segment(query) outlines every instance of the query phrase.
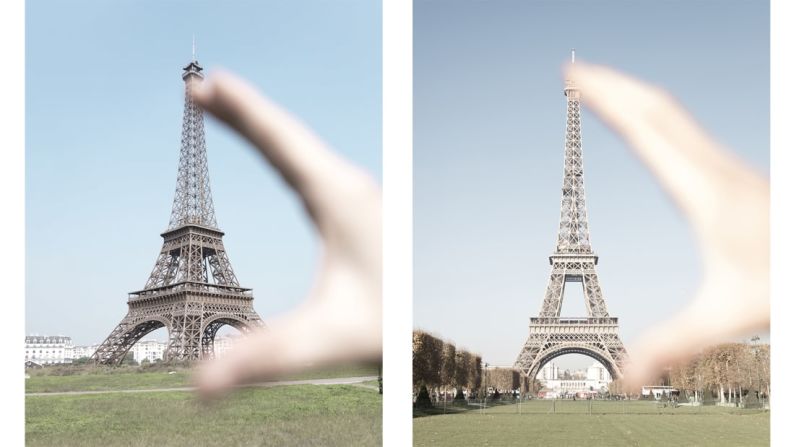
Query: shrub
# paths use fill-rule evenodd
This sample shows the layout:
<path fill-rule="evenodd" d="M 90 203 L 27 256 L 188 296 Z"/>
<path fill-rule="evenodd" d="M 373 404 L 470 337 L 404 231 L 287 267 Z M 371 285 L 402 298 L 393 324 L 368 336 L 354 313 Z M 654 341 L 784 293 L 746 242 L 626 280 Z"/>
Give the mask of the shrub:
<path fill-rule="evenodd" d="M 426 386 L 422 386 L 417 396 L 416 401 L 414 405 L 415 408 L 431 408 L 433 407 L 431 399 L 428 391 Z"/>

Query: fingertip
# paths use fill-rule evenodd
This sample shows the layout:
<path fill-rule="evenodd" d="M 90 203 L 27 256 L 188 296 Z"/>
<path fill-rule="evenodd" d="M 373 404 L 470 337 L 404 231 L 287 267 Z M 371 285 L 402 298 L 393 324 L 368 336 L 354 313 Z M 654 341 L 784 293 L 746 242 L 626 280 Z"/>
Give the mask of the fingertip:
<path fill-rule="evenodd" d="M 229 92 L 228 84 L 235 82 L 240 82 L 239 79 L 224 69 L 214 69 L 203 81 L 195 83 L 191 90 L 192 98 L 198 103 L 203 106 L 208 105 L 217 100 L 219 96 Z"/>
<path fill-rule="evenodd" d="M 202 107 L 206 107 L 206 105 L 210 103 L 211 98 L 213 94 L 214 86 L 214 82 L 212 78 L 208 78 L 207 80 L 200 82 L 195 83 L 190 90 L 191 99 L 195 102 Z"/>

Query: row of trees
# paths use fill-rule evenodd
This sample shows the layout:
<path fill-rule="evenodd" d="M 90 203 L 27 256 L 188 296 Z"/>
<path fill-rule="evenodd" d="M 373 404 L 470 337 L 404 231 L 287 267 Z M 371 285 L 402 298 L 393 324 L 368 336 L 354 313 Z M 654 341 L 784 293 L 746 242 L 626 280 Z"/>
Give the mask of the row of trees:
<path fill-rule="evenodd" d="M 770 396 L 770 344 L 746 343 L 726 343 L 707 348 L 688 361 L 670 367 L 665 376 L 660 379 L 658 384 L 671 386 L 681 391 L 682 395 L 692 396 L 697 401 L 709 400 L 714 396 L 722 403 L 735 403 L 744 404 L 747 397 Z M 611 394 L 638 394 L 639 390 L 626 390 L 620 381 L 614 381 L 609 386 Z"/>
<path fill-rule="evenodd" d="M 467 389 L 471 393 L 479 389 L 482 382 L 482 360 L 480 356 L 458 348 L 452 343 L 446 342 L 426 332 L 417 330 L 413 334 L 413 378 L 414 390 L 417 394 L 424 388 L 437 391 L 441 390 L 445 392 L 452 388 L 457 390 L 458 397 L 463 397 L 462 389 Z"/>
<path fill-rule="evenodd" d="M 515 390 L 522 390 L 526 391 L 527 387 L 526 379 L 518 370 L 511 368 L 486 368 L 484 376 L 484 383 L 486 387 L 494 389 L 496 395 L 506 392 L 511 392 Z"/>
<path fill-rule="evenodd" d="M 670 369 L 669 380 L 671 386 L 690 392 L 700 401 L 702 390 L 718 392 L 718 397 L 721 403 L 744 403 L 745 396 L 750 393 L 768 396 L 770 392 L 770 344 L 740 343 L 726 343 L 707 348 L 688 362 L 674 366 Z"/>

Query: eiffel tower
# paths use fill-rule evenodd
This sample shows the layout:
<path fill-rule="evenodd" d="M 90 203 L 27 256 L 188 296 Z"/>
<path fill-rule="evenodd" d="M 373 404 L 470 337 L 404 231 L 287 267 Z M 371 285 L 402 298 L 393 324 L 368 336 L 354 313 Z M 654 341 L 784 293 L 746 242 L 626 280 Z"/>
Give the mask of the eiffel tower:
<path fill-rule="evenodd" d="M 549 258 L 552 270 L 539 316 L 530 318 L 529 337 L 515 363 L 515 368 L 521 370 L 531 382 L 546 363 L 557 356 L 574 353 L 590 356 L 604 365 L 614 379 L 621 378 L 627 354 L 618 334 L 618 318 L 609 316 L 596 271 L 598 257 L 591 248 L 585 200 L 580 125 L 581 121 L 580 92 L 572 81 L 566 81 L 564 92 L 567 104 L 567 117 L 561 209 L 561 215 L 555 252 Z M 560 317 L 562 301 L 567 283 L 580 283 L 583 288 L 587 313 L 586 317 L 566 318 Z M 576 56 L 572 49 L 572 63 Z"/>
<path fill-rule="evenodd" d="M 194 51 L 194 58 L 183 70 L 182 77 L 185 83 L 185 98 L 177 186 L 168 228 L 162 235 L 164 242 L 154 267 L 143 289 L 129 294 L 127 314 L 91 357 L 98 364 L 120 364 L 131 347 L 146 334 L 164 326 L 168 332 L 168 343 L 164 356 L 166 361 L 191 361 L 212 357 L 214 339 L 217 332 L 223 325 L 230 325 L 245 333 L 264 324 L 253 308 L 253 295 L 251 289 L 240 287 L 222 242 L 223 233 L 217 226 L 210 188 L 205 142 L 203 112 L 191 99 L 191 87 L 203 80 L 202 69 L 196 60 Z"/>

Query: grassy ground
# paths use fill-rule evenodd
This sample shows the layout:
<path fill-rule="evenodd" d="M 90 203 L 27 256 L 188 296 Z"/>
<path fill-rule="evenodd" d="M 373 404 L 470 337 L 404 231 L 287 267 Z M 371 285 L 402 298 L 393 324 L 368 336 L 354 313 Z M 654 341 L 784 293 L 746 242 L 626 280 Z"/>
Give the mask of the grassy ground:
<path fill-rule="evenodd" d="M 191 370 L 186 368 L 174 368 L 174 374 L 168 374 L 169 368 L 150 369 L 140 368 L 75 368 L 71 370 L 62 368 L 29 370 L 30 378 L 26 379 L 26 392 L 98 391 L 104 390 L 170 388 L 191 386 Z M 367 376 L 378 375 L 377 366 L 357 365 L 352 365 L 332 369 L 310 370 L 282 378 L 279 380 L 299 380 L 319 378 L 329 378 Z M 55 375 L 65 373 L 69 375 Z"/>
<path fill-rule="evenodd" d="M 381 445 L 381 397 L 376 391 L 358 386 L 339 385 L 331 386 L 300 385 L 270 388 L 242 389 L 223 401 L 208 405 L 197 401 L 193 393 L 183 392 L 26 397 L 26 446 L 192 446 L 219 445 L 260 446 L 279 445 L 324 446 L 328 445 L 367 446 Z"/>
<path fill-rule="evenodd" d="M 698 446 L 769 446 L 769 412 L 719 407 L 692 407 L 664 408 L 648 402 L 615 402 L 593 401 L 591 415 L 587 401 L 559 401 L 555 404 L 549 401 L 531 401 L 522 404 L 520 409 L 515 405 L 500 405 L 481 411 L 475 407 L 451 409 L 455 414 L 429 415 L 436 412 L 416 413 L 414 420 L 414 446 L 496 445 L 538 445 L 542 443 L 563 445 L 614 446 L 662 446 L 675 445 Z"/>

